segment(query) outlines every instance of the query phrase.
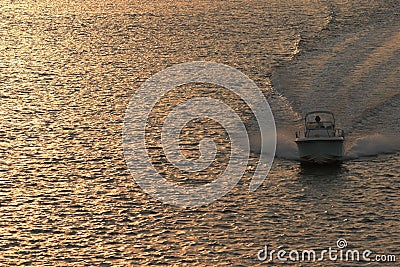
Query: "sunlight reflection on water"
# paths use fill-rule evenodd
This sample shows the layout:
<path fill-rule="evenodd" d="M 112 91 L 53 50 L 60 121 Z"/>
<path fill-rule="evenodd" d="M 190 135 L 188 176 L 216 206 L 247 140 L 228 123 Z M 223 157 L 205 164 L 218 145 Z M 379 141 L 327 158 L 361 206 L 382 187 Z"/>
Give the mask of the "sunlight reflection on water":
<path fill-rule="evenodd" d="M 295 113 L 299 98 L 312 92 L 298 93 L 305 88 L 291 88 L 286 95 L 280 97 L 270 85 L 271 72 L 283 66 L 299 52 L 300 64 L 294 64 L 304 79 L 282 78 L 292 84 L 305 85 L 322 83 L 340 89 L 334 78 L 338 75 L 344 80 L 363 76 L 370 64 L 384 76 L 380 81 L 389 85 L 398 80 L 398 75 L 378 62 L 365 60 L 358 70 L 352 62 L 344 66 L 347 57 L 358 52 L 349 48 L 353 41 L 349 36 L 358 27 L 369 27 L 356 36 L 371 43 L 371 49 L 380 44 L 383 49 L 371 54 L 373 59 L 383 60 L 379 55 L 392 55 L 380 40 L 376 40 L 372 36 L 397 38 L 393 33 L 399 29 L 391 20 L 378 26 L 382 28 L 368 39 L 375 26 L 373 19 L 383 21 L 397 10 L 380 1 L 343 2 L 338 0 L 327 4 L 316 1 L 266 1 L 219 2 L 199 1 L 153 2 L 146 3 L 118 1 L 37 1 L 1 1 L 0 8 L 0 32 L 4 38 L 0 44 L 0 121 L 0 175 L 1 247 L 0 265 L 128 265 L 251 265 L 258 264 L 256 254 L 264 245 L 300 247 L 325 247 L 343 236 L 355 247 L 367 248 L 384 253 L 396 253 L 399 246 L 398 221 L 399 201 L 398 168 L 399 154 L 389 154 L 351 160 L 332 170 L 305 169 L 296 162 L 282 158 L 277 159 L 267 179 L 254 194 L 248 194 L 248 186 L 259 156 L 253 152 L 243 179 L 231 192 L 216 202 L 201 208 L 177 208 L 161 204 L 142 191 L 134 182 L 125 164 L 121 137 L 124 114 L 129 100 L 137 88 L 153 74 L 176 63 L 205 60 L 223 63 L 239 69 L 257 83 L 270 103 L 279 127 L 284 128 L 299 118 Z M 236 96 L 215 88 L 193 86 L 172 92 L 159 103 L 149 124 L 156 133 L 159 119 L 178 102 L 192 97 L 205 95 L 227 101 L 251 128 L 254 117 Z M 198 137 L 210 135 L 217 140 L 220 153 L 209 173 L 200 173 L 182 182 L 207 182 L 224 168 L 229 157 L 229 143 L 223 130 L 215 123 L 201 121 L 209 128 L 193 124 L 187 125 L 185 149 L 187 154 L 196 158 Z M 363 134 L 362 125 L 370 129 L 383 128 L 380 118 L 399 126 L 396 94 L 381 107 L 375 103 L 357 113 L 360 127 L 353 129 L 355 137 Z M 167 176 L 174 178 L 174 173 L 159 155 L 161 142 L 149 130 L 148 150 L 156 166 Z M 316 69 L 313 62 L 328 62 L 315 77 L 308 74 Z M 343 37 L 350 45 L 343 48 L 337 44 Z M 344 68 L 329 76 L 324 75 L 335 70 L 335 63 Z M 341 111 L 347 105 L 336 101 L 334 107 Z M 347 75 L 347 68 L 352 68 L 351 76 Z M 373 94 L 375 100 L 383 95 Z M 398 61 L 392 61 L 394 70 Z"/>

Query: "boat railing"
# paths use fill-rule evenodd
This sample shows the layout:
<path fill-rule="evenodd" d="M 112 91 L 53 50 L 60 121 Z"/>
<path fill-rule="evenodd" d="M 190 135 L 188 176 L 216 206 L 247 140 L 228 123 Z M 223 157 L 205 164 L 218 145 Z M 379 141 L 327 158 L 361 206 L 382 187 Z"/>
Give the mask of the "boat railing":
<path fill-rule="evenodd" d="M 336 129 L 335 132 L 335 136 L 342 137 L 344 137 L 345 133 L 344 135 L 344 130 L 340 129 Z"/>
<path fill-rule="evenodd" d="M 344 137 L 344 131 L 341 129 L 324 129 L 322 128 L 317 130 L 322 131 L 325 133 L 326 130 L 326 135 L 322 136 L 321 135 L 317 133 L 315 136 L 316 137 Z M 314 131 L 316 129 L 310 129 L 306 130 L 300 130 L 295 133 L 296 134 L 296 138 L 307 137 L 309 137 L 310 131 Z"/>

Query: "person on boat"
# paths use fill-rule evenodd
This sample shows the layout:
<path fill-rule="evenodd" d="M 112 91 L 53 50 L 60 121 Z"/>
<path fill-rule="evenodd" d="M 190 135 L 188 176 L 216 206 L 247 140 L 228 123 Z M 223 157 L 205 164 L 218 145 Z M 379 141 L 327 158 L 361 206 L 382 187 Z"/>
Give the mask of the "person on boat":
<path fill-rule="evenodd" d="M 323 123 L 322 124 L 320 116 L 317 115 L 315 118 L 316 124 L 317 124 L 317 128 L 324 128 Z"/>

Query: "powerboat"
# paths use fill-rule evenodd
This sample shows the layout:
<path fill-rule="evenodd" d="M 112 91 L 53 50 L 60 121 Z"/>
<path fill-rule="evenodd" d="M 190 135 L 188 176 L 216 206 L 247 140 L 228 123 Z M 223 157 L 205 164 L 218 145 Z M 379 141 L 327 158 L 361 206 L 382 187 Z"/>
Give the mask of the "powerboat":
<path fill-rule="evenodd" d="M 296 143 L 298 148 L 300 160 L 302 162 L 317 164 L 323 164 L 336 163 L 341 161 L 344 155 L 344 134 L 343 130 L 337 129 L 335 127 L 335 118 L 333 113 L 329 111 L 314 111 L 306 114 L 304 119 L 305 127 L 304 131 L 300 131 L 296 132 Z"/>

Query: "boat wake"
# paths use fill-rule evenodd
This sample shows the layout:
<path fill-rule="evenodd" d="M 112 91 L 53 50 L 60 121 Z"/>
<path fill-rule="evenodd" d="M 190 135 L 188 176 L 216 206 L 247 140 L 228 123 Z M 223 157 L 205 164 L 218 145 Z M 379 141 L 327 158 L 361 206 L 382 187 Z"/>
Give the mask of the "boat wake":
<path fill-rule="evenodd" d="M 376 134 L 367 136 L 356 139 L 351 146 L 346 154 L 347 159 L 352 159 L 362 157 L 373 156 L 381 154 L 392 153 L 400 152 L 400 136 L 391 135 L 391 136 L 387 135 Z"/>
<path fill-rule="evenodd" d="M 356 138 L 352 137 L 348 138 L 344 160 L 353 160 L 359 158 L 365 157 L 376 156 L 382 154 L 400 153 L 400 136 L 390 135 L 374 134 Z M 278 135 L 278 140 L 276 152 L 276 157 L 279 158 L 298 161 L 300 160 L 297 149 L 296 145 L 293 140 L 293 134 L 289 135 L 285 133 L 280 132 Z"/>
<path fill-rule="evenodd" d="M 331 31 L 328 35 L 325 29 L 320 38 L 304 44 L 312 47 L 301 47 L 302 51 L 291 61 L 275 68 L 271 78 L 272 89 L 284 100 L 289 108 L 283 107 L 290 116 L 280 116 L 277 125 L 278 134 L 277 157 L 292 159 L 298 158 L 293 134 L 301 127 L 298 118 L 307 112 L 320 109 L 332 111 L 337 118 L 337 126 L 345 131 L 346 141 L 346 158 L 351 159 L 359 157 L 376 155 L 384 153 L 395 153 L 400 151 L 400 92 L 399 88 L 400 80 L 399 72 L 400 64 L 400 26 L 397 21 L 379 20 L 370 22 L 352 31 L 335 28 L 336 16 L 328 26 Z"/>

